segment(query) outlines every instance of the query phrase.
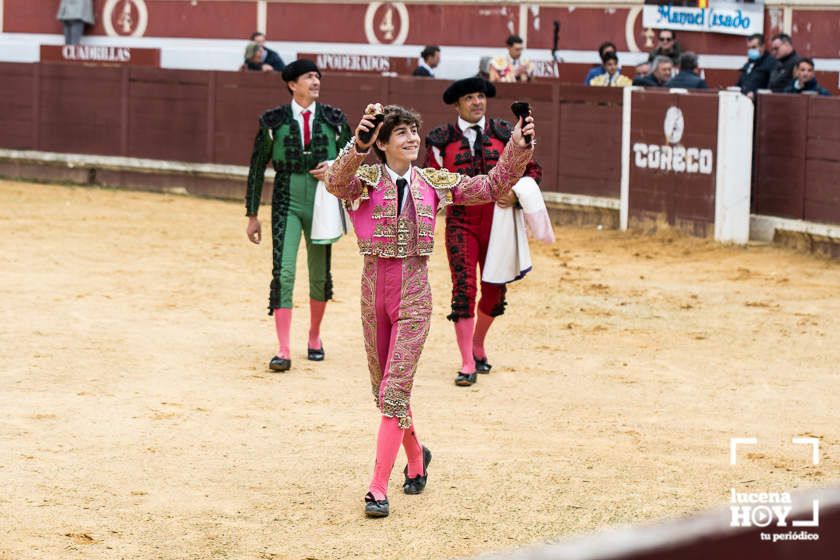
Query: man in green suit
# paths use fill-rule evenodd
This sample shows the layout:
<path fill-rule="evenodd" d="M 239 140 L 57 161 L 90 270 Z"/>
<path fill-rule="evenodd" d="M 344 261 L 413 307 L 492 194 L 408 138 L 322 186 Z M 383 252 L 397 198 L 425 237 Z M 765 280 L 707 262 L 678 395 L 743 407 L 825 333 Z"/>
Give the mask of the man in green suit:
<path fill-rule="evenodd" d="M 305 239 L 308 257 L 310 308 L 310 326 L 308 342 L 308 360 L 319 361 L 325 358 L 320 337 L 320 327 L 327 301 L 332 298 L 332 282 L 330 269 L 331 243 L 338 239 L 315 240 L 311 238 L 316 186 L 323 178 L 330 161 L 335 158 L 339 149 L 350 140 L 350 130 L 345 115 L 338 109 L 318 102 L 321 73 L 313 61 L 301 59 L 286 66 L 281 74 L 293 98 L 291 103 L 269 110 L 262 114 L 251 160 L 245 201 L 248 220 L 246 232 L 250 242 L 259 243 L 261 239 L 261 225 L 257 216 L 260 202 L 266 165 L 271 161 L 276 171 L 272 199 L 273 268 L 269 299 L 269 314 L 274 315 L 278 341 L 278 353 L 269 361 L 271 371 L 286 371 L 291 367 L 290 338 L 291 313 L 297 254 L 302 233 Z"/>

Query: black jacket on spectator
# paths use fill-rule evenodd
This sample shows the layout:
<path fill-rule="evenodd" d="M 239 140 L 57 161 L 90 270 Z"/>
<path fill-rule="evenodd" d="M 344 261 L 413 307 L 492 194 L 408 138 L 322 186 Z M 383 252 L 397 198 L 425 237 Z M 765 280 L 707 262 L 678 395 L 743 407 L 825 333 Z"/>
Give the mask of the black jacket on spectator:
<path fill-rule="evenodd" d="M 666 87 L 666 84 L 658 82 L 658 81 L 653 74 L 649 74 L 644 76 L 637 76 L 633 78 L 632 84 L 633 86 L 650 87 Z"/>
<path fill-rule="evenodd" d="M 681 48 L 678 42 L 674 42 L 672 50 L 670 54 L 662 52 L 661 48 L 657 48 L 652 51 L 649 55 L 648 62 L 652 62 L 656 56 L 665 56 L 671 59 L 674 67 L 679 67 L 680 58 L 681 54 Z"/>
<path fill-rule="evenodd" d="M 684 70 L 674 76 L 664 85 L 667 87 L 693 89 L 708 89 L 708 86 L 703 78 L 688 70 Z"/>
<path fill-rule="evenodd" d="M 253 63 L 249 61 L 246 61 L 246 65 L 249 70 L 261 70 L 262 64 L 269 64 L 275 71 L 280 72 L 286 67 L 284 62 L 277 52 L 264 46 L 266 53 L 266 59 L 261 63 Z"/>
<path fill-rule="evenodd" d="M 419 66 L 413 71 L 412 76 L 423 77 L 433 77 L 433 75 L 423 66 Z"/>
<path fill-rule="evenodd" d="M 783 93 L 800 94 L 804 92 L 815 92 L 821 96 L 830 96 L 830 92 L 823 87 L 819 85 L 816 79 L 812 79 L 811 81 L 805 83 L 800 90 L 795 87 L 796 83 L 795 80 L 789 87 L 785 89 Z"/>
<path fill-rule="evenodd" d="M 782 59 L 778 59 L 774 70 L 771 72 L 768 86 L 772 91 L 778 93 L 782 92 L 794 82 L 793 73 L 794 69 L 799 59 L 797 52 L 793 50 L 788 56 Z"/>
<path fill-rule="evenodd" d="M 751 92 L 755 93 L 759 89 L 767 89 L 770 79 L 770 75 L 776 66 L 778 61 L 769 54 L 769 52 L 765 52 L 763 55 L 754 61 L 748 61 L 740 70 L 740 76 L 736 86 L 740 87 L 744 94 Z"/>

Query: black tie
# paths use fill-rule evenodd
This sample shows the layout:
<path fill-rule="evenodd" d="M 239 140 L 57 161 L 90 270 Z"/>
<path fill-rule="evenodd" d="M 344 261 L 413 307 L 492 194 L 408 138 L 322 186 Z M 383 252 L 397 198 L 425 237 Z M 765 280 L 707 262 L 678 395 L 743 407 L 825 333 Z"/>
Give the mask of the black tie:
<path fill-rule="evenodd" d="M 398 215 L 401 213 L 403 205 L 403 201 L 405 197 L 406 188 L 408 183 L 406 179 L 402 178 L 398 178 L 396 182 L 398 189 Z"/>
<path fill-rule="evenodd" d="M 471 127 L 476 133 L 476 138 L 473 146 L 473 150 L 475 157 L 478 157 L 482 152 L 483 139 L 482 136 L 482 130 L 479 125 L 475 125 Z"/>

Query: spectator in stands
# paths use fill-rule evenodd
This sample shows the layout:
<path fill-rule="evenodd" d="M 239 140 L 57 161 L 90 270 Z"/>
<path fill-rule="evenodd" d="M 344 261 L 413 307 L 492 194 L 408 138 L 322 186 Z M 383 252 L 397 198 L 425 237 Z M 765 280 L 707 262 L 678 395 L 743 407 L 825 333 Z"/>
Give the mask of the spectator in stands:
<path fill-rule="evenodd" d="M 775 93 L 783 92 L 793 83 L 794 79 L 793 72 L 799 57 L 795 50 L 790 36 L 783 33 L 773 37 L 771 41 L 771 54 L 776 60 L 776 66 L 770 75 L 768 87 Z"/>
<path fill-rule="evenodd" d="M 819 85 L 815 77 L 815 65 L 813 59 L 806 57 L 801 57 L 797 63 L 796 68 L 796 79 L 783 93 L 802 94 L 808 94 L 824 96 L 828 96 L 831 94 L 826 89 Z"/>
<path fill-rule="evenodd" d="M 649 74 L 642 76 L 638 76 L 633 79 L 632 85 L 646 87 L 665 87 L 671 76 L 673 68 L 673 64 L 670 58 L 663 55 L 661 55 L 654 58 L 651 64 L 651 70 Z"/>
<path fill-rule="evenodd" d="M 676 88 L 697 89 L 708 89 L 708 86 L 701 76 L 696 53 L 690 52 L 686 52 L 681 55 L 679 67 L 681 70 L 666 83 L 666 87 Z"/>
<path fill-rule="evenodd" d="M 522 57 L 524 49 L 524 43 L 521 37 L 514 35 L 510 35 L 506 41 L 508 51 L 507 55 L 492 59 L 489 73 L 491 82 L 521 82 L 530 81 L 534 72 L 534 67 L 528 60 Z"/>
<path fill-rule="evenodd" d="M 250 61 L 246 55 L 246 64 L 249 70 L 257 70 L 266 71 L 263 66 L 268 65 L 275 71 L 282 72 L 285 66 L 284 62 L 277 52 L 269 48 L 265 44 L 266 39 L 265 34 L 259 31 L 255 31 L 250 38 L 252 43 L 258 44 L 262 49 L 262 53 L 258 61 Z"/>
<path fill-rule="evenodd" d="M 673 30 L 663 29 L 658 32 L 658 42 L 656 47 L 649 55 L 649 62 L 651 62 L 658 56 L 667 56 L 671 61 L 673 66 L 678 66 L 681 52 L 680 44 L 676 42 L 676 35 Z"/>
<path fill-rule="evenodd" d="M 79 44 L 86 24 L 90 25 L 94 25 L 93 0 L 61 0 L 56 17 L 63 23 L 65 40 L 65 45 L 75 45 Z"/>
<path fill-rule="evenodd" d="M 250 42 L 246 47 L 244 57 L 244 62 L 239 70 L 271 72 L 275 69 L 269 64 L 262 62 L 265 58 L 264 48 L 255 42 Z"/>
<path fill-rule="evenodd" d="M 644 61 L 636 66 L 634 69 L 635 71 L 634 79 L 644 77 L 650 73 L 651 65 L 650 61 Z"/>
<path fill-rule="evenodd" d="M 593 78 L 602 75 L 606 72 L 606 62 L 604 57 L 608 53 L 616 53 L 617 50 L 615 44 L 611 42 L 604 42 L 599 46 L 598 51 L 599 57 L 601 60 L 601 64 L 597 65 L 590 69 L 584 79 L 584 85 L 590 85 Z"/>
<path fill-rule="evenodd" d="M 435 77 L 434 73 L 434 69 L 439 65 L 441 57 L 441 49 L 437 46 L 426 46 L 421 53 L 421 61 L 417 68 L 413 71 L 412 75 L 419 77 Z"/>
<path fill-rule="evenodd" d="M 593 86 L 624 87 L 632 85 L 632 80 L 621 74 L 618 62 L 618 58 L 615 52 L 607 52 L 603 57 L 603 65 L 605 69 L 605 73 L 598 75 L 591 79 L 588 85 Z"/>
<path fill-rule="evenodd" d="M 763 33 L 757 33 L 747 37 L 747 52 L 748 60 L 744 66 L 740 69 L 740 76 L 736 85 L 741 88 L 742 93 L 753 99 L 758 89 L 767 89 L 769 82 L 771 73 L 775 67 L 777 62 L 766 49 Z"/>

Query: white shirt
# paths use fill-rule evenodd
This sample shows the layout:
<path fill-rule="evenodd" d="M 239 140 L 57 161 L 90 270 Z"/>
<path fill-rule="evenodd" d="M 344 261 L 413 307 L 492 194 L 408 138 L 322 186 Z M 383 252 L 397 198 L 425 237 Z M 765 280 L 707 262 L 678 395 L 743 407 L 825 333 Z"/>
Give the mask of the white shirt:
<path fill-rule="evenodd" d="M 457 120 L 457 125 L 467 139 L 470 144 L 471 150 L 474 150 L 474 146 L 477 135 L 475 130 L 470 127 L 477 126 L 484 130 L 486 120 L 484 115 L 477 123 L 470 123 L 466 121 L 459 116 Z M 439 148 L 433 145 L 432 150 L 432 155 L 439 166 L 443 165 L 442 155 Z"/>
<path fill-rule="evenodd" d="M 310 137 L 310 141 L 312 136 L 312 125 L 314 118 L 317 103 L 313 101 L 309 107 L 303 107 L 298 104 L 294 98 L 291 100 L 291 106 L 294 118 L 297 122 L 300 128 L 301 134 L 301 145 L 304 146 L 304 120 L 302 114 L 303 110 L 308 110 L 311 112 L 309 117 Z"/>
<path fill-rule="evenodd" d="M 385 164 L 385 168 L 394 185 L 397 185 L 397 179 L 403 178 L 407 181 L 406 191 L 402 203 L 402 205 L 399 211 L 402 212 L 405 208 L 408 199 L 410 195 L 410 190 L 412 167 L 410 165 L 408 171 L 404 175 L 400 175 Z M 400 188 L 397 186 L 398 190 Z"/>
<path fill-rule="evenodd" d="M 473 151 L 477 135 L 476 132 L 472 127 L 478 125 L 483 132 L 485 125 L 485 115 L 476 123 L 470 123 L 459 116 L 457 120 L 457 124 L 460 129 L 469 142 Z"/>

